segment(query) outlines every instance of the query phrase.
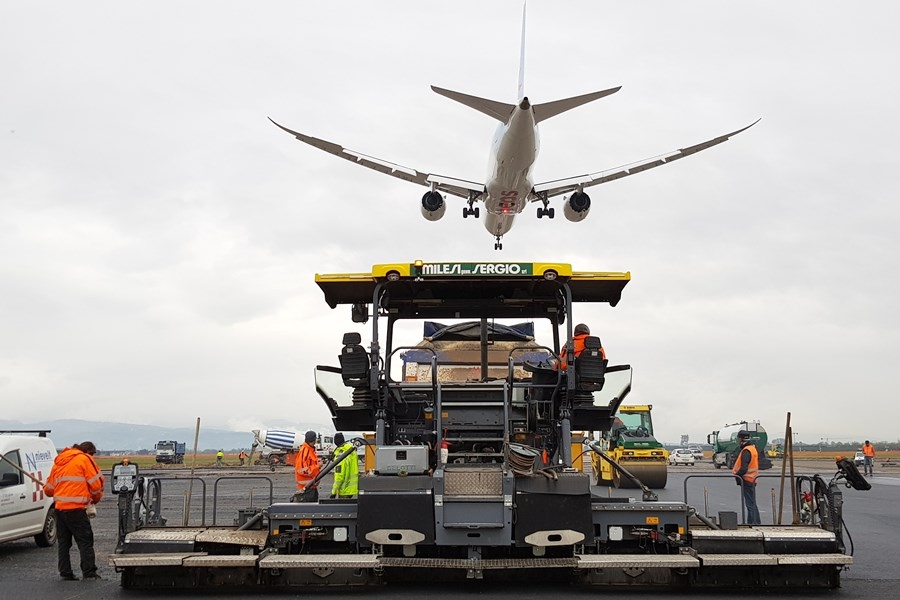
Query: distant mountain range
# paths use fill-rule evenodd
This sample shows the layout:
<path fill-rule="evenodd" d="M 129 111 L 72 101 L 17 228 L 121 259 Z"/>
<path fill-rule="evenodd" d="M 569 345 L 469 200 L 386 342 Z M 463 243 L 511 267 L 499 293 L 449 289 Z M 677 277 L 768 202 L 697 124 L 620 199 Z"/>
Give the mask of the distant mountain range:
<path fill-rule="evenodd" d="M 25 423 L 18 421 L 0 419 L 0 431 L 21 430 L 50 430 L 49 436 L 59 449 L 87 440 L 93 441 L 101 453 L 113 451 L 137 452 L 143 450 L 151 451 L 159 440 L 173 440 L 186 443 L 189 452 L 193 450 L 195 432 L 193 428 L 168 427 L 122 423 L 89 421 L 72 419 Z M 250 448 L 254 437 L 251 431 L 232 431 L 219 429 L 205 428 L 201 425 L 197 450 L 202 453 L 221 449 L 228 451 Z M 275 423 L 272 427 L 299 431 L 314 430 L 318 432 L 332 432 L 334 427 L 319 424 L 299 424 L 296 428 Z"/>

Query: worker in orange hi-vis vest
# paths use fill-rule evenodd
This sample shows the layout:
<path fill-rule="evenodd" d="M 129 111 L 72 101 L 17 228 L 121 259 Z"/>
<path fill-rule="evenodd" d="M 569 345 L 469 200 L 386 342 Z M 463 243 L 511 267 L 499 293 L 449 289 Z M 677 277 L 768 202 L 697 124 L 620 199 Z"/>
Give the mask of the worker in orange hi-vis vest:
<path fill-rule="evenodd" d="M 315 445 L 318 435 L 313 431 L 307 431 L 305 435 L 305 441 L 300 448 L 295 463 L 295 477 L 297 484 L 298 492 L 304 492 L 309 484 L 319 473 L 319 460 L 316 452 Z M 318 491 L 316 485 L 312 490 L 305 495 L 305 499 L 310 502 L 318 502 Z"/>
<path fill-rule="evenodd" d="M 869 476 L 873 475 L 875 451 L 874 446 L 867 439 L 861 448 L 864 455 L 864 474 Z"/>
<path fill-rule="evenodd" d="M 94 548 L 94 538 L 88 511 L 96 512 L 94 505 L 102 499 L 105 480 L 93 456 L 97 449 L 92 442 L 86 441 L 65 449 L 57 455 L 44 489 L 45 493 L 54 498 L 58 533 L 58 568 L 60 577 L 65 580 L 78 580 L 71 566 L 70 551 L 74 538 L 79 550 L 81 574 L 85 580 L 101 579 L 97 569 Z"/>
<path fill-rule="evenodd" d="M 579 323 L 574 327 L 573 334 L 573 359 L 579 357 L 585 348 L 585 340 L 590 334 L 590 329 L 585 323 Z M 568 348 L 565 344 L 560 351 L 560 357 L 558 365 L 561 370 L 567 370 L 567 362 Z M 602 359 L 606 359 L 606 353 L 601 345 L 600 354 Z"/>
<path fill-rule="evenodd" d="M 741 445 L 741 449 L 733 467 L 733 473 L 740 478 L 738 484 L 742 486 L 742 492 L 747 513 L 746 523 L 750 525 L 761 524 L 761 519 L 756 500 L 756 488 L 759 471 L 759 457 L 758 450 L 752 439 L 749 430 L 740 430 L 737 436 Z"/>

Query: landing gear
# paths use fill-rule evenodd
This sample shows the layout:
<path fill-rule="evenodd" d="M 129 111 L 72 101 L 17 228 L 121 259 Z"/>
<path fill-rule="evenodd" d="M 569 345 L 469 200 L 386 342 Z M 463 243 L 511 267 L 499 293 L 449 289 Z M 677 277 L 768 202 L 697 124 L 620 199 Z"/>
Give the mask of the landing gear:
<path fill-rule="evenodd" d="M 472 216 L 477 219 L 479 218 L 480 214 L 479 208 L 474 206 L 476 201 L 483 197 L 483 192 L 470 191 L 467 201 L 468 206 L 463 208 L 463 219 Z"/>
<path fill-rule="evenodd" d="M 497 250 L 502 250 L 502 244 L 500 240 L 500 236 L 496 236 L 496 241 L 494 245 L 494 249 Z"/>
<path fill-rule="evenodd" d="M 542 192 L 538 198 L 541 202 L 543 206 L 537 208 L 537 218 L 542 218 L 546 215 L 549 219 L 553 219 L 555 216 L 555 209 L 549 206 L 549 200 L 546 192 Z"/>

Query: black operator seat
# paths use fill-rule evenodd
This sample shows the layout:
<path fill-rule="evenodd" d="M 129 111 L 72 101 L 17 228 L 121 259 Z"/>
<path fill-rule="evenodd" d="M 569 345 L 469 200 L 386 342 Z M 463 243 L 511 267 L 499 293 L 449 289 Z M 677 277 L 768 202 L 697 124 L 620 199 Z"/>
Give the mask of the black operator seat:
<path fill-rule="evenodd" d="M 602 357 L 600 337 L 592 336 L 587 336 L 584 342 L 584 349 L 574 361 L 574 368 L 576 376 L 576 389 L 584 391 L 599 391 L 604 387 L 605 373 L 608 361 Z"/>
<path fill-rule="evenodd" d="M 341 374 L 345 385 L 350 386 L 358 386 L 365 385 L 368 381 L 370 363 L 368 354 L 365 349 L 361 344 L 361 335 L 357 332 L 349 332 L 344 334 L 342 342 L 344 346 L 339 357 L 341 368 Z"/>
<path fill-rule="evenodd" d="M 531 384 L 528 388 L 528 400 L 530 404 L 548 402 L 555 398 L 558 393 L 558 389 L 561 383 L 560 372 L 556 369 L 552 368 L 547 364 L 543 362 L 536 364 L 529 361 L 523 361 L 523 368 L 526 372 L 531 373 Z"/>

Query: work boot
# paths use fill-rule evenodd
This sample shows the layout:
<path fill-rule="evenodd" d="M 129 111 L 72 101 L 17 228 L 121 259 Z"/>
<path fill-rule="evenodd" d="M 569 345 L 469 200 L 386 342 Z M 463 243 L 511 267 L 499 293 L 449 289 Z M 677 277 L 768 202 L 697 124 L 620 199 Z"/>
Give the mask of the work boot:
<path fill-rule="evenodd" d="M 86 575 L 82 578 L 86 581 L 93 580 L 100 580 L 103 578 L 98 574 L 100 573 L 91 573 L 93 574 Z"/>
<path fill-rule="evenodd" d="M 61 573 L 59 577 L 63 580 L 72 581 L 76 581 L 80 579 L 73 573 Z"/>

